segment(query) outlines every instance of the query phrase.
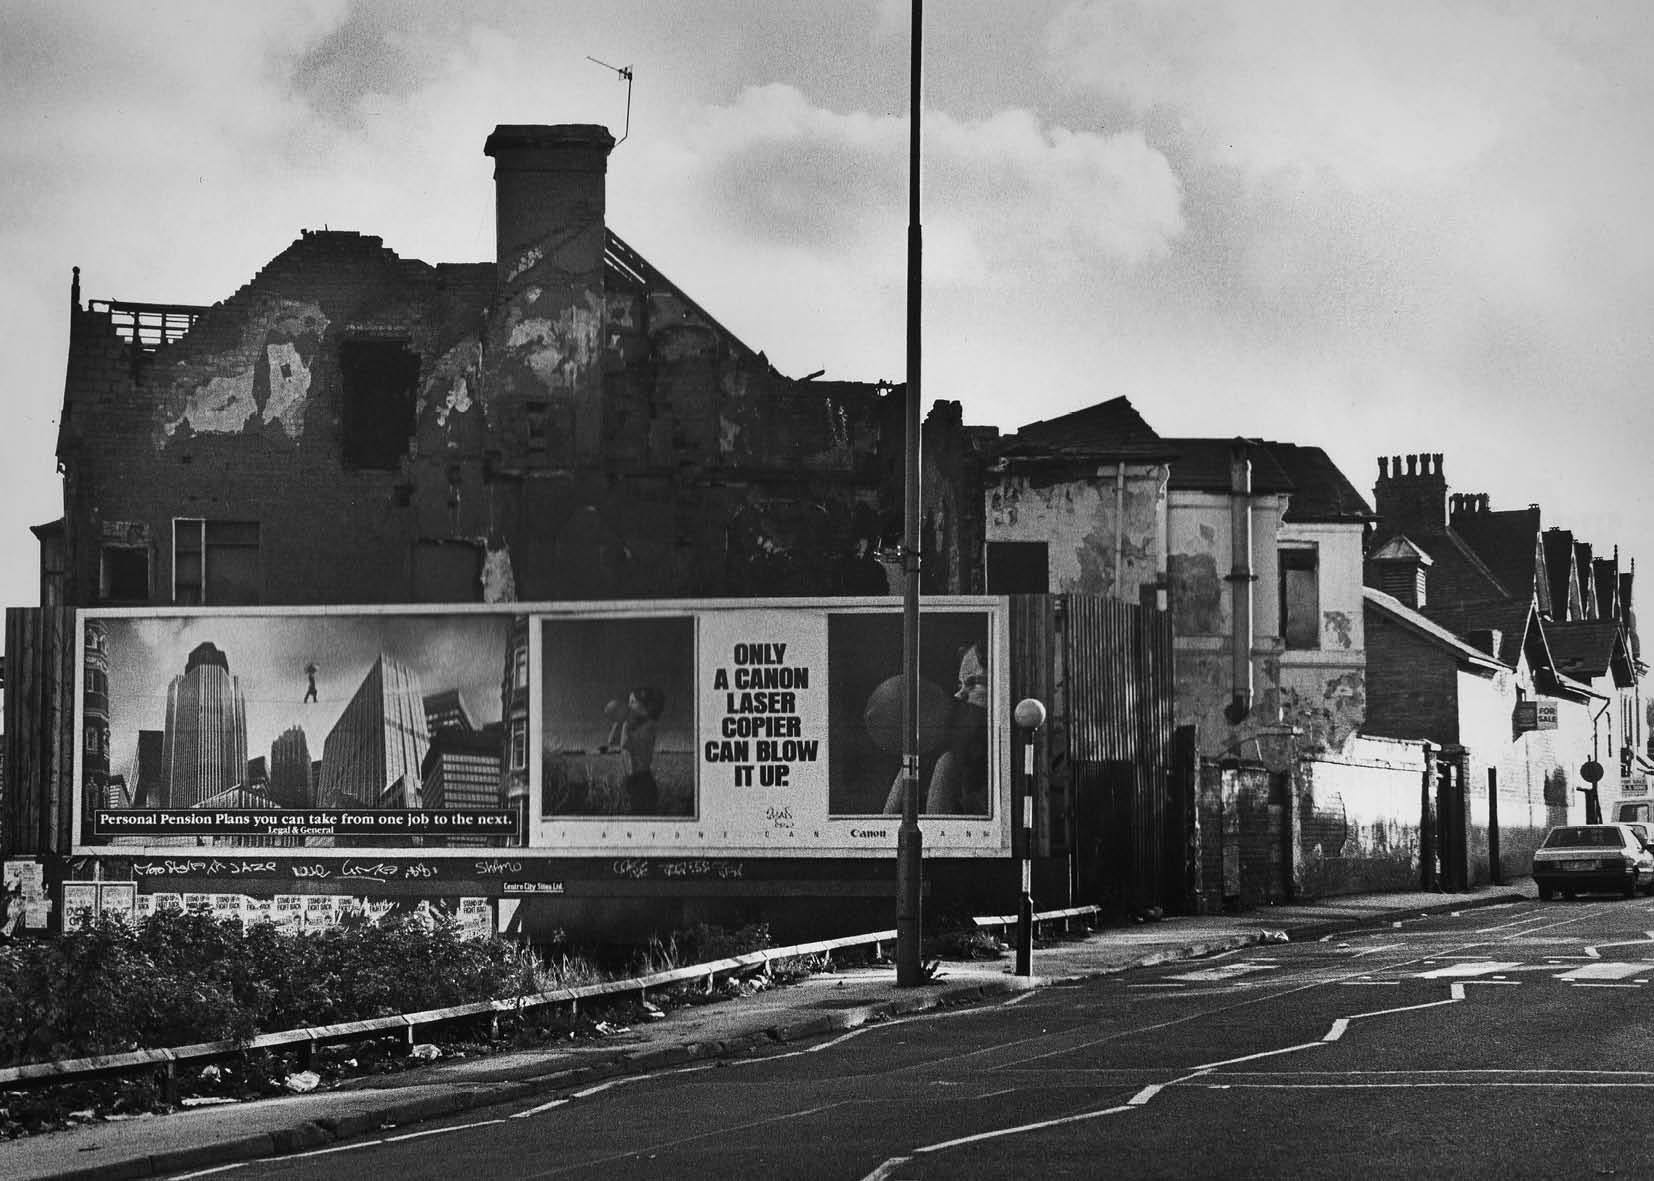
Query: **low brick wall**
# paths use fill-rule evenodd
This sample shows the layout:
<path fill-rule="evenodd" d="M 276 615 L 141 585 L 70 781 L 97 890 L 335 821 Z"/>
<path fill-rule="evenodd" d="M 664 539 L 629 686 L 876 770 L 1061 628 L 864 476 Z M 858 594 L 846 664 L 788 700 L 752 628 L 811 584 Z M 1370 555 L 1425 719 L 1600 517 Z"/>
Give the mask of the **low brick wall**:
<path fill-rule="evenodd" d="M 1299 760 L 1294 784 L 1297 863 L 1294 873 L 1295 895 L 1309 898 L 1383 890 L 1417 888 L 1420 878 L 1422 780 L 1425 768 L 1422 743 L 1359 737 L 1350 740 L 1340 752 Z"/>

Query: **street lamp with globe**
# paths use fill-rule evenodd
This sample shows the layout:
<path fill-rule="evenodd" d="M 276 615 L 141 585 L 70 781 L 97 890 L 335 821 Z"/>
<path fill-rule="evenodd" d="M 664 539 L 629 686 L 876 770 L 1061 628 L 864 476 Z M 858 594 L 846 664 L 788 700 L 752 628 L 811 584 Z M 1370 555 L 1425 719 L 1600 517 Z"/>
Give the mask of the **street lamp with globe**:
<path fill-rule="evenodd" d="M 1023 787 L 1021 802 L 1021 889 L 1019 901 L 1015 974 L 1030 977 L 1033 939 L 1033 902 L 1031 892 L 1031 860 L 1033 841 L 1034 742 L 1036 733 L 1046 721 L 1048 711 L 1041 701 L 1032 697 L 1021 700 L 1014 708 L 1012 716 L 1015 727 L 1024 734 Z"/>

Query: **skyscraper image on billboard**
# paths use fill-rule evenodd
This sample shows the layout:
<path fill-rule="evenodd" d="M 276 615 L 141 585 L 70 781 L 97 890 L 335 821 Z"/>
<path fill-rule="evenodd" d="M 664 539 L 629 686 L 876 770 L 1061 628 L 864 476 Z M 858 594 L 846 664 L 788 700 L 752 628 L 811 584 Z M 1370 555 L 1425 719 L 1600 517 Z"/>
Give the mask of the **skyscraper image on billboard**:
<path fill-rule="evenodd" d="M 510 843 L 504 759 L 512 741 L 501 704 L 511 685 L 511 615 L 504 613 L 438 613 L 144 614 L 110 611 L 88 621 L 92 657 L 83 662 L 83 752 L 95 739 L 101 757 L 81 760 L 83 842 L 176 846 L 442 846 Z"/>

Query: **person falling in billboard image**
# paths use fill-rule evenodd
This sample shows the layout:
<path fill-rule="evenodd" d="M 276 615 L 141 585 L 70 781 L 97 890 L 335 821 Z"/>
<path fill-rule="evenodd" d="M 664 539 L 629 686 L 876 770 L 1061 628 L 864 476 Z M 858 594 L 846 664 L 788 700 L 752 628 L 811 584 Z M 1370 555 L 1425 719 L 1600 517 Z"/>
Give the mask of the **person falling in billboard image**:
<path fill-rule="evenodd" d="M 959 650 L 958 685 L 945 729 L 945 747 L 933 766 L 921 807 L 925 814 L 979 814 L 987 811 L 988 725 L 988 669 L 981 645 L 972 642 Z M 885 803 L 884 814 L 897 815 L 902 812 L 902 779 L 899 772 Z"/>
<path fill-rule="evenodd" d="M 630 690 L 624 703 L 617 699 L 609 702 L 604 711 L 605 717 L 612 723 L 605 750 L 618 750 L 627 756 L 626 790 L 629 800 L 629 811 L 637 816 L 658 813 L 658 786 L 653 773 L 653 764 L 658 732 L 658 722 L 665 709 L 665 696 L 661 689 L 651 686 L 640 686 Z"/>

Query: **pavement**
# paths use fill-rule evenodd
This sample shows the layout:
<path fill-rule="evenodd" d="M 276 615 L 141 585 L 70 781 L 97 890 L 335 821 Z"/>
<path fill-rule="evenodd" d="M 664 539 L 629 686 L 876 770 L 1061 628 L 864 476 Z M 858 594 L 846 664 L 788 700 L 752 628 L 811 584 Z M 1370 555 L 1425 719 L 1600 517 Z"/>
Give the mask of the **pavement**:
<path fill-rule="evenodd" d="M 745 1054 L 778 1044 L 825 1038 L 874 1021 L 999 998 L 1027 990 L 1272 942 L 1301 942 L 1412 918 L 1534 898 L 1534 883 L 1525 878 L 1507 886 L 1483 886 L 1464 893 L 1408 892 L 1347 896 L 1218 916 L 1175 917 L 1036 944 L 1030 977 L 1013 975 L 1012 957 L 989 961 L 946 961 L 924 986 L 898 988 L 892 967 L 861 968 L 814 975 L 805 980 L 718 1003 L 674 1009 L 664 1017 L 602 1039 L 485 1056 L 441 1060 L 404 1072 L 358 1079 L 311 1093 L 82 1125 L 74 1129 L 0 1143 L 0 1175 L 15 1181 L 37 1178 L 111 1179 L 153 1177 L 318 1148 L 396 1127 L 502 1103 L 568 1093 L 606 1079 Z"/>

